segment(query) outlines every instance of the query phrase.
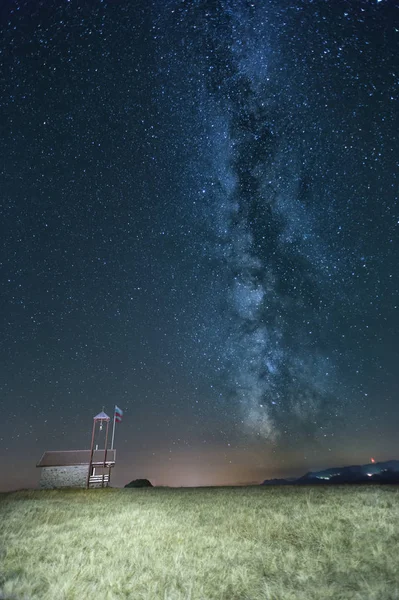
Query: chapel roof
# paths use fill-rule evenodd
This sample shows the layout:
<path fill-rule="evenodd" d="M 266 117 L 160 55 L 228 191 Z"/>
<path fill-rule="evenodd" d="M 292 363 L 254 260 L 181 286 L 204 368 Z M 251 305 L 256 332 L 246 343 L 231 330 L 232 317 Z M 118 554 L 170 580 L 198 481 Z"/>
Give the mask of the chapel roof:
<path fill-rule="evenodd" d="M 89 464 L 90 458 L 90 450 L 71 450 L 67 451 L 45 451 L 36 466 L 39 467 L 64 466 L 69 466 Z M 103 464 L 105 451 L 100 449 L 95 451 L 94 449 L 92 463 L 94 465 L 98 464 Z M 115 463 L 116 453 L 115 449 L 111 450 L 108 448 L 106 458 L 106 466 L 113 466 Z"/>

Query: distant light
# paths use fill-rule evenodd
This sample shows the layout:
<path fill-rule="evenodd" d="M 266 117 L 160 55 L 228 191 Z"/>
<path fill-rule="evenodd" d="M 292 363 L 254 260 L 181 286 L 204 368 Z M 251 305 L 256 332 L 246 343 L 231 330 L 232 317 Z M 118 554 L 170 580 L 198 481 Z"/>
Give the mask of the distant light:
<path fill-rule="evenodd" d="M 367 473 L 367 476 L 371 477 L 373 475 L 371 473 Z"/>
<path fill-rule="evenodd" d="M 371 460 L 371 463 L 375 463 L 376 462 L 374 458 L 369 459 Z"/>

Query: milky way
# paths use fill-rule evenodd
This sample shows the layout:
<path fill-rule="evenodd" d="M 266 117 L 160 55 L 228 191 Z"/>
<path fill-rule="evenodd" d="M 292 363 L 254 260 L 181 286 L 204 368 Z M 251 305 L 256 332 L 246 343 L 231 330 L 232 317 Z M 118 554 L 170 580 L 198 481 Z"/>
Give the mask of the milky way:
<path fill-rule="evenodd" d="M 320 356 L 315 340 L 320 329 L 320 303 L 317 282 L 317 262 L 311 240 L 314 236 L 305 205 L 306 198 L 301 197 L 302 158 L 292 130 L 284 131 L 287 115 L 279 112 L 280 94 L 273 94 L 267 82 L 276 75 L 269 73 L 268 63 L 273 61 L 266 38 L 259 34 L 259 27 L 249 9 L 240 11 L 220 5 L 219 10 L 206 16 L 210 25 L 205 52 L 210 91 L 214 94 L 219 110 L 226 118 L 224 135 L 227 141 L 225 152 L 214 157 L 215 163 L 224 163 L 225 177 L 221 182 L 225 189 L 225 197 L 214 199 L 221 203 L 220 236 L 223 264 L 229 273 L 229 286 L 227 293 L 231 327 L 227 351 L 233 395 L 239 401 L 243 414 L 244 423 L 252 432 L 274 439 L 286 414 L 308 421 L 315 419 L 316 410 L 329 394 L 329 357 Z M 226 22 L 226 31 L 220 32 L 221 23 Z"/>
<path fill-rule="evenodd" d="M 216 274 L 224 283 L 219 293 L 221 329 L 225 332 L 218 351 L 223 355 L 229 390 L 227 394 L 233 410 L 236 402 L 240 406 L 244 428 L 255 434 L 273 440 L 288 426 L 297 431 L 304 425 L 324 436 L 332 419 L 342 413 L 345 403 L 342 392 L 337 396 L 336 366 L 332 348 L 327 342 L 334 310 L 354 310 L 353 298 L 345 295 L 342 277 L 333 271 L 347 250 L 329 246 L 330 240 L 324 240 L 318 217 L 330 201 L 323 171 L 335 148 L 323 140 L 323 136 L 334 131 L 336 117 L 329 105 L 332 91 L 323 86 L 326 97 L 319 93 L 310 64 L 314 57 L 304 54 L 306 42 L 301 27 L 305 28 L 312 16 L 320 18 L 318 10 L 303 5 L 280 7 L 273 3 L 196 3 L 196 11 L 182 9 L 177 19 L 184 36 L 192 69 L 189 78 L 197 83 L 197 107 L 207 129 L 206 140 L 196 167 L 197 180 L 205 181 L 202 201 L 206 208 L 205 218 L 213 236 L 208 253 L 217 261 Z M 319 32 L 320 21 L 307 36 L 319 38 L 321 54 L 316 60 L 321 62 L 327 54 L 334 53 L 333 76 L 339 74 L 340 62 L 336 60 L 342 50 L 333 33 Z"/>

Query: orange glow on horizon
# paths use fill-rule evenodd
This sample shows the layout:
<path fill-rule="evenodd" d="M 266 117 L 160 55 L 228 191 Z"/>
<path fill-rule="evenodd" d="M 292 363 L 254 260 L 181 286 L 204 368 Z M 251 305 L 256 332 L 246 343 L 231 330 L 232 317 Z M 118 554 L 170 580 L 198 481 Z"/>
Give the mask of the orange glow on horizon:
<path fill-rule="evenodd" d="M 376 462 L 374 458 L 371 458 L 371 462 L 374 463 Z"/>

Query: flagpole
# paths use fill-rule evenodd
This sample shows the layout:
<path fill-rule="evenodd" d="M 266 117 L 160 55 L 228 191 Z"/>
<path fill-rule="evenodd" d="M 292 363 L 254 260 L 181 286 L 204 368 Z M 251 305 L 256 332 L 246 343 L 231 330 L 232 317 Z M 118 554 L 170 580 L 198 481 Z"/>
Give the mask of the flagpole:
<path fill-rule="evenodd" d="M 114 442 L 115 432 L 116 414 L 116 409 L 115 411 L 116 406 L 115 404 L 114 411 L 113 429 L 112 433 L 111 450 L 114 449 Z"/>

